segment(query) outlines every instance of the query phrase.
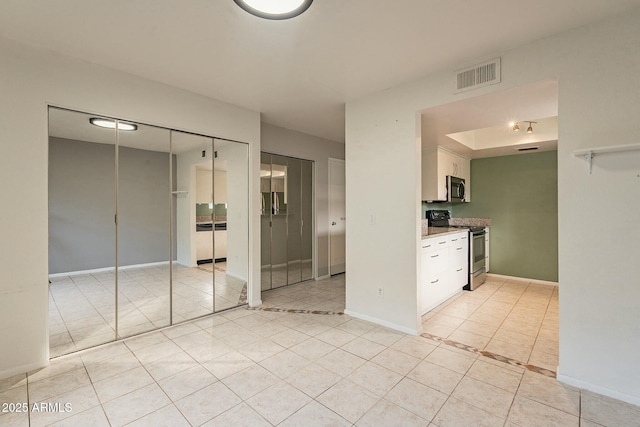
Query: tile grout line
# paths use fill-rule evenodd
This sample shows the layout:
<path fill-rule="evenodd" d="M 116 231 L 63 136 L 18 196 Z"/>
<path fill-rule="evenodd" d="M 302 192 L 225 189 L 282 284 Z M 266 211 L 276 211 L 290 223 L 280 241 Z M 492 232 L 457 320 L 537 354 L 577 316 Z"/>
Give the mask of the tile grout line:
<path fill-rule="evenodd" d="M 444 338 L 439 337 L 425 332 L 420 335 L 425 338 L 437 341 L 447 345 L 479 355 L 511 365 L 518 366 L 533 372 L 544 375 L 548 377 L 555 378 L 556 376 L 556 372 L 540 367 L 521 362 L 516 360 L 484 350 L 480 350 L 474 347 Z"/>

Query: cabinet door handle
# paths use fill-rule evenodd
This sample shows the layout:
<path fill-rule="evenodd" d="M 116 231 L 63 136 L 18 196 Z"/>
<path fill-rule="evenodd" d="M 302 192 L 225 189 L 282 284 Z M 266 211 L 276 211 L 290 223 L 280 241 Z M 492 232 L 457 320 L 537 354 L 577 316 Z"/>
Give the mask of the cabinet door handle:
<path fill-rule="evenodd" d="M 447 242 L 445 241 L 441 241 L 443 242 L 439 242 L 439 244 L 444 244 Z"/>
<path fill-rule="evenodd" d="M 434 280 L 436 281 L 432 281 L 429 283 L 433 284 L 439 282 L 439 279 Z"/>
<path fill-rule="evenodd" d="M 437 255 L 432 255 L 431 258 L 435 258 L 439 256 L 439 254 L 435 254 Z"/>
<path fill-rule="evenodd" d="M 458 240 L 459 239 L 451 239 L 452 242 L 454 242 Z"/>
<path fill-rule="evenodd" d="M 421 247 L 423 248 L 427 248 L 431 247 L 430 243 L 429 245 L 423 246 Z"/>
<path fill-rule="evenodd" d="M 463 268 L 459 268 L 461 269 L 456 270 L 457 272 L 462 271 Z"/>

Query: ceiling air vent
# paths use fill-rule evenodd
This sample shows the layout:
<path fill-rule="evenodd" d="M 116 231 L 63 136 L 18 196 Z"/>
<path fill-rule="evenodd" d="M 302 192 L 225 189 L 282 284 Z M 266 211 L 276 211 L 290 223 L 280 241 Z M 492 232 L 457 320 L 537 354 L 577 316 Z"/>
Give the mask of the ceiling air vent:
<path fill-rule="evenodd" d="M 457 93 L 485 86 L 498 83 L 501 81 L 500 66 L 500 58 L 495 58 L 487 62 L 457 71 L 456 82 L 456 88 L 455 93 Z"/>
<path fill-rule="evenodd" d="M 539 147 L 535 146 L 530 146 L 532 147 L 518 148 L 517 147 L 517 151 L 522 152 L 538 150 Z"/>

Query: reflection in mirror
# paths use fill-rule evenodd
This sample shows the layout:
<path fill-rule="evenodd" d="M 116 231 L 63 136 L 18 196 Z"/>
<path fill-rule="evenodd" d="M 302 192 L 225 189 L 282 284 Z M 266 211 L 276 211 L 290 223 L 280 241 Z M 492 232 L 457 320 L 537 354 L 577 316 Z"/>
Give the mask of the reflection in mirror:
<path fill-rule="evenodd" d="M 105 117 L 91 121 L 95 116 L 51 107 L 49 111 L 49 201 L 50 353 L 53 357 L 241 305 L 246 303 L 249 253 L 248 216 L 249 186 L 248 147 L 245 143 L 216 140 L 206 137 L 135 123 L 117 121 Z"/>
<path fill-rule="evenodd" d="M 216 209 L 213 216 L 214 234 L 215 307 L 218 311 L 245 304 L 247 296 L 248 258 L 249 251 L 248 242 L 248 192 L 249 186 L 248 175 L 248 145 L 215 139 L 214 144 L 213 196 Z"/>
<path fill-rule="evenodd" d="M 301 159 L 261 153 L 261 289 L 268 290 L 313 279 L 313 162 Z"/>
<path fill-rule="evenodd" d="M 313 162 L 302 160 L 301 163 L 301 217 L 302 221 L 301 230 L 301 280 L 305 281 L 313 278 L 313 267 L 312 263 L 313 251 Z"/>
<path fill-rule="evenodd" d="M 117 233 L 118 297 L 117 304 L 118 337 L 125 337 L 170 325 L 170 273 L 171 217 L 171 182 L 175 174 L 171 170 L 170 139 L 168 130 L 152 126 L 138 124 L 135 131 L 119 129 L 117 154 L 118 176 L 117 208 L 118 214 Z"/>
<path fill-rule="evenodd" d="M 271 191 L 271 155 L 261 152 L 260 188 L 261 194 L 261 285 L 261 290 L 267 290 L 272 288 L 271 277 L 271 208 L 272 204 Z"/>
<path fill-rule="evenodd" d="M 272 157 L 272 167 L 271 186 L 272 200 L 271 219 L 272 223 L 271 238 L 271 260 L 272 270 L 271 274 L 272 280 L 272 288 L 276 288 L 284 286 L 288 284 L 287 275 L 288 254 L 287 249 L 287 183 L 288 179 L 287 172 L 287 168 L 288 158 L 274 155 Z"/>
<path fill-rule="evenodd" d="M 287 275 L 287 284 L 293 284 L 301 281 L 301 245 L 302 241 L 301 236 L 302 225 L 301 216 L 301 160 L 290 158 L 288 159 L 286 188 L 285 195 L 287 210 L 287 266 L 288 270 Z"/>
<path fill-rule="evenodd" d="M 172 148 L 176 158 L 176 179 L 173 191 L 176 208 L 176 220 L 177 240 L 175 261 L 173 265 L 172 300 L 173 322 L 175 323 L 213 313 L 214 309 L 213 286 L 214 280 L 212 270 L 204 267 L 213 260 L 213 235 L 212 216 L 214 212 L 213 197 L 213 139 L 172 130 Z"/>
<path fill-rule="evenodd" d="M 115 165 L 116 137 L 114 129 L 101 128 L 90 124 L 91 115 L 50 107 L 49 112 L 49 272 L 49 334 L 50 356 L 54 357 L 114 340 L 116 336 L 115 313 L 115 192 L 116 184 Z"/>

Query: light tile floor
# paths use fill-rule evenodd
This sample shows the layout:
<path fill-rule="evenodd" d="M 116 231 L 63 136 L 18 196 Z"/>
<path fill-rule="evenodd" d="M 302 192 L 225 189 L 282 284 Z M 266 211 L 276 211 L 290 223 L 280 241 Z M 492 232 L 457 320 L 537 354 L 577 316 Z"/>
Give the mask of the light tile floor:
<path fill-rule="evenodd" d="M 558 288 L 553 286 L 489 278 L 484 284 L 472 292 L 462 292 L 423 316 L 423 328 L 425 332 L 507 357 L 524 363 L 538 366 L 556 372 L 558 363 Z"/>
<path fill-rule="evenodd" d="M 71 411 L 57 410 L 1 413 L 1 426 L 248 426 L 505 426 L 557 426 L 640 425 L 640 408 L 558 383 L 554 379 L 421 337 L 409 336 L 344 315 L 305 314 L 241 308 L 236 309 L 55 359 L 47 368 L 0 381 L 0 402 L 36 404 L 45 403 L 71 404 Z M 263 294 L 265 305 L 296 308 L 305 303 L 315 310 L 333 308 L 337 302 L 332 292 L 344 292 L 344 275 L 326 280 L 303 284 Z M 512 284 L 505 283 L 493 290 L 510 289 Z M 307 302 L 316 295 L 315 303 Z"/>
<path fill-rule="evenodd" d="M 50 355 L 54 357 L 115 340 L 115 273 L 111 271 L 98 273 L 56 277 L 50 278 L 49 295 Z M 123 268 L 118 271 L 118 328 L 120 337 L 126 337 L 170 325 L 169 269 L 167 265 L 134 268 Z M 205 315 L 213 312 L 213 264 L 203 264 L 196 269 L 174 264 L 173 279 L 173 324 Z M 226 263 L 215 263 L 215 312 L 245 303 L 241 298 L 246 282 L 226 274 Z"/>

